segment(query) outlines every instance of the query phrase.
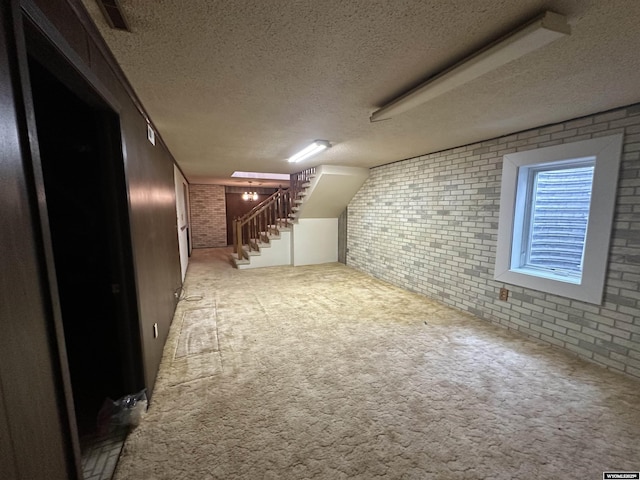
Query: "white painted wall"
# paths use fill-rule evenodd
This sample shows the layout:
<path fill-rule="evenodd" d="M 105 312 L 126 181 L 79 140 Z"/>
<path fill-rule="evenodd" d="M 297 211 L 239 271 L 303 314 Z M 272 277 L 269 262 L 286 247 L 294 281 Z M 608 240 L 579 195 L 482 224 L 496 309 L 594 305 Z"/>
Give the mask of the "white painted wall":
<path fill-rule="evenodd" d="M 369 169 L 365 168 L 330 165 L 321 165 L 316 168 L 315 177 L 311 180 L 311 184 L 307 189 L 304 203 L 300 207 L 298 219 L 325 218 L 338 218 L 354 196 L 365 182 L 369 175 Z"/>
<path fill-rule="evenodd" d="M 185 203 L 184 186 L 186 186 L 188 194 L 188 183 L 178 168 L 174 166 L 174 179 L 176 198 L 177 230 L 182 281 L 184 282 L 189 260 L 189 243 L 187 238 L 189 222 L 189 212 L 188 197 Z"/>
<path fill-rule="evenodd" d="M 300 219 L 293 227 L 293 265 L 296 266 L 337 262 L 338 258 L 338 218 L 312 218 L 308 219 Z"/>
<path fill-rule="evenodd" d="M 249 264 L 242 264 L 238 265 L 238 269 L 246 269 L 275 266 L 291 265 L 292 249 L 292 235 L 291 231 L 286 231 L 280 230 L 280 239 L 272 239 L 269 247 L 265 248 L 261 247 L 261 255 L 251 255 Z"/>

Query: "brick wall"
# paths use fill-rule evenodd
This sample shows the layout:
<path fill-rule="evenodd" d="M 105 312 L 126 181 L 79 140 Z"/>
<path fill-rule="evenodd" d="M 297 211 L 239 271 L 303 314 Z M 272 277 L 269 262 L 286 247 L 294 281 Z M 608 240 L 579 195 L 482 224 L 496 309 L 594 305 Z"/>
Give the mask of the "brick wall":
<path fill-rule="evenodd" d="M 629 107 L 390 164 L 372 169 L 370 177 L 348 207 L 348 265 L 400 286 L 436 299 L 488 321 L 562 348 L 612 369 L 640 378 L 640 104 Z M 604 300 L 602 305 L 590 304 L 532 290 L 500 283 L 493 280 L 499 210 L 502 156 L 508 153 L 609 135 L 624 132 L 624 144 Z M 510 289 L 508 302 L 498 301 L 500 287 Z"/>
<path fill-rule="evenodd" d="M 222 247 L 227 245 L 226 216 L 225 187 L 220 185 L 190 185 L 189 192 L 190 197 L 191 219 L 191 229 L 193 248 L 199 248 Z"/>

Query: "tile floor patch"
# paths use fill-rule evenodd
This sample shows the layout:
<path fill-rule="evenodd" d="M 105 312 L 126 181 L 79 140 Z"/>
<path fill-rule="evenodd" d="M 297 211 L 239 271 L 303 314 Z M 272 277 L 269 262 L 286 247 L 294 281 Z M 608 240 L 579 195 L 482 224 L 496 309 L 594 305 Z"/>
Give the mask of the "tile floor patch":
<path fill-rule="evenodd" d="M 93 439 L 84 439 L 82 449 L 82 465 L 83 475 L 85 480 L 110 480 L 115 470 L 127 433 L 127 428 L 120 428 L 103 437 L 97 437 Z"/>

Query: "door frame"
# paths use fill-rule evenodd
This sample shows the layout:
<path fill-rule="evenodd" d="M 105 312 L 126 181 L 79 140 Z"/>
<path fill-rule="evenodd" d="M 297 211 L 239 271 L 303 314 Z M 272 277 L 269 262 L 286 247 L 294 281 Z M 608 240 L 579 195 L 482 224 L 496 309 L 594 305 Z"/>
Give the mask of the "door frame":
<path fill-rule="evenodd" d="M 46 282 L 50 295 L 52 323 L 51 330 L 52 342 L 57 345 L 58 358 L 53 359 L 60 371 L 63 409 L 61 413 L 66 419 L 77 477 L 82 479 L 81 455 L 66 348 L 46 199 L 29 73 L 28 60 L 29 54 L 88 104 L 104 111 L 103 119 L 108 136 L 105 155 L 114 161 L 108 174 L 112 176 L 111 183 L 116 186 L 110 202 L 111 223 L 117 227 L 114 233 L 115 241 L 110 253 L 119 271 L 118 280 L 122 297 L 118 303 L 118 329 L 123 358 L 122 378 L 126 388 L 134 392 L 144 387 L 144 372 L 139 320 L 139 312 L 129 217 L 130 207 L 124 164 L 124 148 L 119 118 L 121 107 L 115 98 L 83 61 L 39 9 L 32 0 L 13 0 L 20 5 L 20 24 L 16 26 L 18 62 L 28 136 L 32 174 L 31 182 L 36 196 L 39 227 L 46 271 Z"/>

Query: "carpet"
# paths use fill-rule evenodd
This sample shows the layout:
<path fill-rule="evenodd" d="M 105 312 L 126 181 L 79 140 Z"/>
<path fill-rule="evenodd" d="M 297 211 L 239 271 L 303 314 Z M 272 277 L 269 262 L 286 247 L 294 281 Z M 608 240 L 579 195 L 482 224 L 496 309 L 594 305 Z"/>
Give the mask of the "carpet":
<path fill-rule="evenodd" d="M 340 264 L 235 271 L 229 264 L 227 249 L 194 250 L 185 282 L 187 298 L 179 303 L 165 348 L 150 409 L 126 441 L 115 475 L 115 480 L 152 479 L 470 479 L 513 479 L 602 478 L 603 470 L 640 470 L 640 383 L 437 303 L 378 280 Z"/>

